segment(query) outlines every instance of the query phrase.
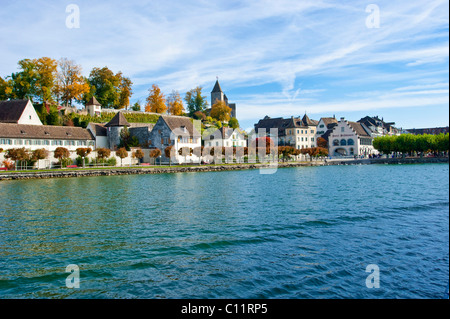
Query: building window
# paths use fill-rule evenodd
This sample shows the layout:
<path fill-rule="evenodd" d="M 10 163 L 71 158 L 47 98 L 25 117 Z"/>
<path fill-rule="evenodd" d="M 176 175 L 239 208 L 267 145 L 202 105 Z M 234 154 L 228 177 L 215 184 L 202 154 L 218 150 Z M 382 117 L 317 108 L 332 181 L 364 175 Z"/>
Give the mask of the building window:
<path fill-rule="evenodd" d="M 345 127 L 341 127 L 341 132 L 344 132 L 345 131 Z"/>
<path fill-rule="evenodd" d="M 354 148 L 352 148 L 354 147 L 350 148 L 350 155 L 354 155 Z"/>
<path fill-rule="evenodd" d="M 352 139 L 348 139 L 347 142 L 348 145 L 354 145 L 354 140 Z"/>
<path fill-rule="evenodd" d="M 341 139 L 340 144 L 342 146 L 346 146 L 347 144 L 345 139 Z"/>
<path fill-rule="evenodd" d="M 333 146 L 339 146 L 339 141 L 340 140 L 337 139 L 333 140 Z"/>
<path fill-rule="evenodd" d="M 322 124 L 321 123 L 320 128 L 323 128 L 325 126 Z"/>
<path fill-rule="evenodd" d="M 310 130 L 310 133 L 313 134 L 314 134 L 314 130 Z"/>

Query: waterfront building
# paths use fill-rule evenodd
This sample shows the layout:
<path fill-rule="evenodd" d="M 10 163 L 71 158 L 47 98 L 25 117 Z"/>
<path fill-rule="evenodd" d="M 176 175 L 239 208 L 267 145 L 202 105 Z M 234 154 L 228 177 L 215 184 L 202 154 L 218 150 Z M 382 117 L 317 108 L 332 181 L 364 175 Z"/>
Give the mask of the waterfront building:
<path fill-rule="evenodd" d="M 297 149 L 311 148 L 316 146 L 316 134 L 318 121 L 312 120 L 305 114 L 302 118 L 298 117 L 293 117 L 286 119 L 280 117 L 278 118 L 271 118 L 266 116 L 255 125 L 255 133 L 259 136 L 268 136 L 274 138 L 272 131 L 278 132 L 278 145 L 283 146 L 291 146 Z"/>
<path fill-rule="evenodd" d="M 238 129 L 234 130 L 231 128 L 225 127 L 221 127 L 223 128 L 218 129 L 213 132 L 208 132 L 203 135 L 204 146 L 207 147 L 247 147 L 247 142 L 245 136 Z"/>
<path fill-rule="evenodd" d="M 168 146 L 172 146 L 173 152 L 171 158 L 170 157 L 171 162 L 176 163 L 193 162 L 198 161 L 198 157 L 194 155 L 183 156 L 179 154 L 179 149 L 186 147 L 193 150 L 198 147 L 201 147 L 201 140 L 200 127 L 195 127 L 190 118 L 182 116 L 167 116 L 161 115 L 150 133 L 148 142 L 149 148 L 157 148 L 161 150 L 162 156 L 161 154 L 163 162 L 168 162 L 169 158 L 165 156 L 165 150 Z"/>
<path fill-rule="evenodd" d="M 319 121 L 317 126 L 316 137 L 316 142 L 319 137 L 320 137 L 324 139 L 328 142 L 329 135 L 330 135 L 333 129 L 337 124 L 338 122 L 334 115 L 333 117 L 322 117 Z"/>
<path fill-rule="evenodd" d="M 373 154 L 379 154 L 374 148 L 372 144 L 373 139 L 371 135 L 371 130 L 362 123 L 347 121 L 342 116 L 340 120 L 329 135 L 329 156 L 367 156 Z"/>
<path fill-rule="evenodd" d="M 377 116 L 369 117 L 371 116 L 367 116 L 357 121 L 365 125 L 365 127 L 369 128 L 371 136 L 374 137 L 388 135 L 400 135 L 400 130 L 395 127 L 395 122 L 385 122 L 383 118 L 381 119 Z"/>
<path fill-rule="evenodd" d="M 0 102 L 0 148 L 6 149 L 13 148 L 20 148 L 24 147 L 31 150 L 44 148 L 48 151 L 53 151 L 58 147 L 62 146 L 72 151 L 79 147 L 88 147 L 95 148 L 95 139 L 88 130 L 80 127 L 58 126 L 43 125 L 36 112 L 32 104 L 29 100 L 13 100 L 9 101 L 4 101 Z"/>

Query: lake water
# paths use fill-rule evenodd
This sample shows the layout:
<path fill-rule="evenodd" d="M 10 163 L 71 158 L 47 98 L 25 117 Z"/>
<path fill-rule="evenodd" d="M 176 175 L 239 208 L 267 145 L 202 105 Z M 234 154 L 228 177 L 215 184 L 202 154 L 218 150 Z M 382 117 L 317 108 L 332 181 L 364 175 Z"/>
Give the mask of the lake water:
<path fill-rule="evenodd" d="M 416 164 L 412 165 L 370 165 L 284 168 L 271 175 L 259 174 L 259 170 L 75 178 L 0 182 L 0 298 L 443 298 L 449 279 L 449 164 Z M 79 266 L 80 288 L 72 289 L 66 288 L 66 268 L 70 263 Z M 367 265 L 376 265 L 379 270 L 379 288 L 367 288 L 366 279 L 375 284 L 376 272 L 366 272 Z"/>

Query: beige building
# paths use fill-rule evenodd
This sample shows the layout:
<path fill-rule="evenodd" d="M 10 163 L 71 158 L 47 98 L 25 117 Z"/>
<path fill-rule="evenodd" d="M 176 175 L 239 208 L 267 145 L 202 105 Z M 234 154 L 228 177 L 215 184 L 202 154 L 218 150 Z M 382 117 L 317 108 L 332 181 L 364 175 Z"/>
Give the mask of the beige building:
<path fill-rule="evenodd" d="M 301 149 L 315 147 L 317 146 L 316 141 L 317 121 L 309 119 L 309 117 L 305 114 L 302 119 L 292 117 L 284 123 L 284 135 L 279 136 L 279 145 L 288 145 L 292 146 L 297 149 Z"/>

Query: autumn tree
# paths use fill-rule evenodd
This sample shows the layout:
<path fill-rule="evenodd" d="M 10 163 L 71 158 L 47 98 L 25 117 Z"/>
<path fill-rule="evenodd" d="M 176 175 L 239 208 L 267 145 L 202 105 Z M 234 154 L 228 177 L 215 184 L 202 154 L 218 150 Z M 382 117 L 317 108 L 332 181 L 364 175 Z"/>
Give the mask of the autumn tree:
<path fill-rule="evenodd" d="M 136 158 L 140 161 L 139 162 L 144 158 L 144 152 L 140 149 L 135 150 L 132 154 L 132 157 L 135 158 Z"/>
<path fill-rule="evenodd" d="M 155 84 L 153 84 L 151 89 L 149 89 L 149 95 L 146 100 L 147 102 L 145 108 L 145 112 L 164 113 L 167 109 L 166 102 L 164 94 L 161 91 L 159 87 Z"/>
<path fill-rule="evenodd" d="M 57 70 L 58 62 L 55 60 L 48 57 L 44 57 L 37 59 L 33 60 L 36 66 L 37 77 L 36 86 L 36 94 L 42 102 L 48 101 L 52 101 L 53 97 L 55 82 L 57 75 Z"/>
<path fill-rule="evenodd" d="M 110 156 L 111 152 L 110 149 L 106 148 L 98 148 L 96 149 L 97 153 L 97 157 L 102 161 L 106 159 Z"/>
<path fill-rule="evenodd" d="M 317 140 L 317 146 L 320 147 L 324 148 L 328 148 L 328 144 L 327 140 L 322 137 L 318 137 Z"/>
<path fill-rule="evenodd" d="M 171 145 L 169 146 L 164 149 L 165 157 L 169 158 L 169 166 L 171 163 L 171 159 L 175 154 L 175 150 L 173 146 L 174 145 Z"/>
<path fill-rule="evenodd" d="M 120 88 L 118 108 L 121 109 L 123 108 L 128 109 L 128 107 L 130 103 L 130 98 L 132 94 L 132 81 L 127 77 L 122 76 L 122 72 L 119 72 L 118 76 L 120 76 L 120 81 L 119 88 Z"/>
<path fill-rule="evenodd" d="M 27 151 L 24 147 L 22 148 L 18 148 L 8 149 L 5 153 L 4 158 L 9 159 L 13 160 L 11 161 L 22 163 L 26 161 L 30 160 L 30 154 L 28 150 Z"/>
<path fill-rule="evenodd" d="M 59 159 L 59 161 L 62 169 L 63 164 L 67 164 L 66 163 L 70 157 L 70 152 L 67 148 L 61 147 L 57 147 L 54 152 L 54 157 L 58 159 Z"/>
<path fill-rule="evenodd" d="M 92 149 L 90 148 L 77 148 L 76 150 L 76 154 L 82 158 L 83 168 L 85 165 L 85 158 L 91 153 Z"/>
<path fill-rule="evenodd" d="M 76 64 L 73 60 L 70 60 L 66 58 L 61 58 L 58 62 L 58 70 L 56 78 L 56 82 L 55 93 L 58 100 L 62 102 L 66 106 L 72 106 L 73 100 L 82 101 L 83 96 L 90 91 L 90 87 L 85 78 L 81 74 L 82 70 L 81 66 Z"/>
<path fill-rule="evenodd" d="M 168 110 L 167 108 L 168 113 L 174 115 L 178 115 L 178 116 L 183 114 L 185 110 L 183 104 L 182 99 L 179 93 L 177 93 L 179 92 L 174 90 L 167 98 L 167 104 Z"/>
<path fill-rule="evenodd" d="M 11 97 L 12 93 L 12 80 L 10 79 L 3 79 L 1 76 L 0 79 L 0 100 L 6 100 Z"/>
<path fill-rule="evenodd" d="M 231 108 L 224 102 L 226 101 L 217 101 L 212 107 L 211 109 L 210 116 L 215 119 L 222 122 L 227 122 L 230 120 L 231 114 Z"/>
<path fill-rule="evenodd" d="M 128 157 L 128 153 L 126 149 L 124 147 L 120 148 L 115 152 L 116 156 L 118 156 L 121 160 L 121 166 L 123 166 L 122 162 L 124 157 L 125 158 Z"/>
<path fill-rule="evenodd" d="M 154 161 L 162 154 L 160 149 L 156 148 L 150 151 L 149 156 L 154 159 Z"/>
<path fill-rule="evenodd" d="M 185 100 L 187 105 L 187 109 L 189 113 L 190 116 L 192 117 L 195 112 L 200 111 L 202 112 L 206 110 L 208 104 L 206 96 L 202 96 L 202 87 L 198 86 L 197 87 L 187 92 L 186 91 Z"/>
<path fill-rule="evenodd" d="M 31 160 L 35 161 L 42 160 L 48 158 L 49 154 L 49 153 L 46 149 L 42 148 L 41 149 L 37 149 L 32 152 L 31 156 Z"/>

